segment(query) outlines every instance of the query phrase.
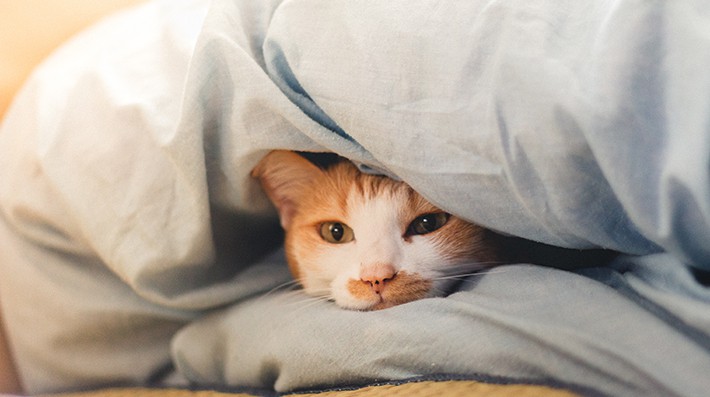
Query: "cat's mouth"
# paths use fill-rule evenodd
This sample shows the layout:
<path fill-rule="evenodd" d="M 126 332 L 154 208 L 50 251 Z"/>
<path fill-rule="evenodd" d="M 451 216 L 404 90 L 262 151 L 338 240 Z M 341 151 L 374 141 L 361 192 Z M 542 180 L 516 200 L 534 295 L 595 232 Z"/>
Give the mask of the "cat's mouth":
<path fill-rule="evenodd" d="M 347 289 L 350 294 L 357 302 L 358 309 L 363 310 L 380 310 L 416 300 L 426 297 L 431 289 L 432 285 L 432 281 L 417 274 L 412 274 L 402 271 L 392 277 L 385 280 L 378 281 L 377 283 L 360 279 L 352 279 L 348 280 Z"/>

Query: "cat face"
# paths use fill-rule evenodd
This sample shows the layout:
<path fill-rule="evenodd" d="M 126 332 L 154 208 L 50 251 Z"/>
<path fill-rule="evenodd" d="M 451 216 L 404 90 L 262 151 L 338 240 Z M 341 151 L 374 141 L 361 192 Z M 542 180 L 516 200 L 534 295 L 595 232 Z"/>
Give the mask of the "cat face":
<path fill-rule="evenodd" d="M 319 168 L 296 153 L 285 151 L 274 151 L 265 157 L 253 171 L 279 212 L 281 223 L 286 233 L 285 250 L 291 271 L 308 294 L 327 297 L 343 308 L 362 310 L 381 309 L 426 297 L 441 295 L 457 280 L 455 276 L 469 273 L 497 261 L 495 244 L 486 230 L 442 211 L 427 201 L 406 184 L 381 176 L 364 174 L 348 161 L 342 161 L 326 169 Z"/>

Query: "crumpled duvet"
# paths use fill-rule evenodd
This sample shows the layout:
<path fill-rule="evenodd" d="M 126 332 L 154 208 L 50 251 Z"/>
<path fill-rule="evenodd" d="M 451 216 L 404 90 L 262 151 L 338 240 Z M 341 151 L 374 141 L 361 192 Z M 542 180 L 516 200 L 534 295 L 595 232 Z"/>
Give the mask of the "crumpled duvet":
<path fill-rule="evenodd" d="M 609 395 L 700 395 L 710 390 L 710 293 L 707 286 L 710 269 L 710 17 L 700 1 L 621 1 L 588 3 L 471 1 L 461 5 L 429 1 L 237 1 L 157 0 L 107 19 L 69 42 L 36 70 L 3 121 L 0 133 L 0 300 L 11 347 L 27 390 L 32 393 L 147 382 L 173 364 L 178 374 L 196 383 L 264 387 L 282 391 L 438 374 L 503 377 L 515 381 L 551 384 Z M 376 312 L 352 312 L 277 287 L 289 281 L 273 209 L 248 172 L 271 149 L 337 152 L 367 170 L 404 180 L 441 208 L 500 232 L 563 247 L 612 249 L 623 253 L 611 263 L 566 271 L 521 263 L 500 267 L 462 283 L 461 290 L 445 298 L 427 299 Z"/>

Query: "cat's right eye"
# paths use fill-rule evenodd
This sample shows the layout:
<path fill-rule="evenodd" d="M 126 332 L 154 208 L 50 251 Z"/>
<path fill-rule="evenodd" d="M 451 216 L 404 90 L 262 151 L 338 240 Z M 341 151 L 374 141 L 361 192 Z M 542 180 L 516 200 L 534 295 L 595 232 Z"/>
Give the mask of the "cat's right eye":
<path fill-rule="evenodd" d="M 343 223 L 337 222 L 325 222 L 320 225 L 319 231 L 322 238 L 329 243 L 338 244 L 346 243 L 354 240 L 354 233 L 352 229 L 347 225 Z"/>
<path fill-rule="evenodd" d="M 437 212 L 435 213 L 430 213 L 422 215 L 413 220 L 408 227 L 406 234 L 408 236 L 428 234 L 437 230 L 447 223 L 450 217 L 450 214 L 443 212 Z"/>

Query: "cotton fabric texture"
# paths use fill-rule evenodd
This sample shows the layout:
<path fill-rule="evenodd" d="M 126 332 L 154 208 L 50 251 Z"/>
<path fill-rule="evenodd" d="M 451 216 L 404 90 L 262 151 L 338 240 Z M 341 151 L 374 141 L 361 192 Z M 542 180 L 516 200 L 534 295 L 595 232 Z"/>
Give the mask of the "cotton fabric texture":
<path fill-rule="evenodd" d="M 29 393 L 147 382 L 173 363 L 179 375 L 197 383 L 266 387 L 281 391 L 437 374 L 482 375 L 569 385 L 610 395 L 702 395 L 710 389 L 710 295 L 707 284 L 710 261 L 710 16 L 701 1 L 521 2 L 472 1 L 453 4 L 429 1 L 237 1 L 157 0 L 107 19 L 69 42 L 36 70 L 3 121 L 0 133 L 0 299 L 13 353 Z M 249 171 L 271 149 L 336 152 L 370 172 L 383 173 L 407 182 L 438 207 L 500 232 L 569 248 L 609 248 L 623 253 L 615 262 L 572 272 L 518 263 L 472 279 L 449 297 L 423 300 L 377 312 L 346 312 L 327 302 L 308 303 L 304 295 L 272 289 L 288 281 L 275 213 Z"/>

